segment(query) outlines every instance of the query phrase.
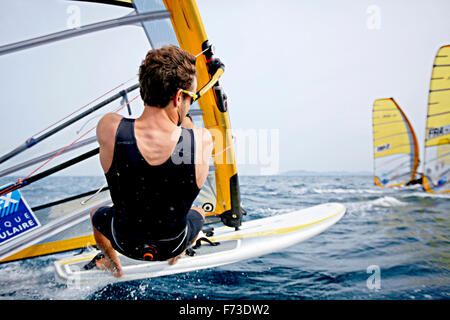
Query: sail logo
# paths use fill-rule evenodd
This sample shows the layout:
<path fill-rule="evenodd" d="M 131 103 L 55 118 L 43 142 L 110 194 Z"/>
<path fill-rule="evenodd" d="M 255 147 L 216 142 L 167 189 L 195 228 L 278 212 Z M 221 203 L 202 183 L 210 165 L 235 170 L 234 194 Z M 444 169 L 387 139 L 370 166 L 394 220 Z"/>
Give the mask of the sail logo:
<path fill-rule="evenodd" d="M 17 198 L 17 194 L 14 193 L 16 192 L 11 192 L 6 195 L 2 196 L 0 196 L 0 218 L 16 212 L 19 204 L 20 196 L 18 200 Z"/>
<path fill-rule="evenodd" d="M 376 153 L 379 153 L 390 149 L 390 145 L 391 147 L 390 143 L 387 144 L 379 146 L 376 147 Z"/>
<path fill-rule="evenodd" d="M 8 241 L 40 226 L 39 222 L 21 194 L 17 189 L 5 195 L 0 196 L 0 245 Z"/>
<path fill-rule="evenodd" d="M 430 128 L 428 131 L 428 138 L 430 139 L 450 134 L 450 125 L 448 125 L 444 126 L 435 128 Z"/>

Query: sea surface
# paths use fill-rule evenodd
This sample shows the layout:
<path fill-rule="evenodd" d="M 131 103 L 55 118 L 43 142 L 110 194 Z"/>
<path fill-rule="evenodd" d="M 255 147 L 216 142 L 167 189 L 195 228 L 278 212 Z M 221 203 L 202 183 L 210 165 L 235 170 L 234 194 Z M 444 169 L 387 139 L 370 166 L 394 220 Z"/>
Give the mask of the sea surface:
<path fill-rule="evenodd" d="M 164 277 L 99 286 L 94 285 L 74 288 L 56 282 L 53 271 L 53 262 L 75 252 L 65 253 L 0 264 L 0 299 L 47 300 L 198 300 L 248 299 L 257 300 L 340 299 L 375 300 L 382 299 L 421 300 L 450 299 L 450 196 L 426 194 L 419 186 L 409 188 L 385 189 L 375 187 L 371 176 L 246 176 L 240 177 L 242 203 L 247 212 L 244 221 L 277 215 L 327 202 L 340 202 L 346 206 L 347 212 L 339 222 L 324 232 L 306 241 L 275 253 L 220 267 Z M 51 177 L 24 188 L 22 193 L 32 206 L 58 199 L 67 195 L 97 188 L 103 184 L 103 177 Z"/>

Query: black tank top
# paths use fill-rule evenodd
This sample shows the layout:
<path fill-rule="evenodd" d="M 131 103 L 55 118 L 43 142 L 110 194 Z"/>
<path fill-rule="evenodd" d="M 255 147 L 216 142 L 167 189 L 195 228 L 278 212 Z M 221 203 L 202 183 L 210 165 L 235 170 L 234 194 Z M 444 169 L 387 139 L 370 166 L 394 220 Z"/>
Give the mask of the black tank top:
<path fill-rule="evenodd" d="M 143 157 L 137 146 L 134 130 L 134 119 L 123 118 L 120 123 L 116 135 L 114 153 L 111 167 L 105 175 L 110 189 L 111 196 L 114 206 L 114 213 L 113 228 L 117 237 L 123 239 L 149 239 L 154 240 L 171 238 L 179 235 L 186 228 L 186 216 L 200 190 L 197 185 L 196 181 L 194 155 L 195 145 L 193 130 L 182 128 L 182 133 L 172 154 L 167 161 L 159 165 L 150 165 Z"/>

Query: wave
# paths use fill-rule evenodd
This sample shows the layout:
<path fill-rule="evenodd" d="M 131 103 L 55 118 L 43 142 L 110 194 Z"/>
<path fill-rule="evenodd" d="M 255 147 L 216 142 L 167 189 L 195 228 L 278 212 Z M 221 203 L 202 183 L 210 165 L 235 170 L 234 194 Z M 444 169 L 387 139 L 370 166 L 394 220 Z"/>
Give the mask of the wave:
<path fill-rule="evenodd" d="M 433 194 L 425 192 L 413 192 L 415 193 L 411 193 L 407 195 L 410 196 L 422 198 L 435 198 L 450 199 L 450 194 Z"/>
<path fill-rule="evenodd" d="M 317 188 L 313 188 L 313 192 L 320 194 L 329 193 L 346 194 L 350 193 L 365 194 L 369 193 L 372 194 L 378 194 L 383 193 L 383 190 L 365 189 L 356 189 L 336 188 L 327 188 L 323 189 Z"/>
<path fill-rule="evenodd" d="M 384 196 L 384 197 L 370 201 L 368 202 L 371 203 L 373 206 L 378 207 L 392 207 L 405 206 L 408 204 L 393 197 L 388 196 Z"/>
<path fill-rule="evenodd" d="M 363 201 L 344 203 L 348 210 L 348 213 L 354 213 L 363 214 L 368 211 L 375 210 L 378 208 L 390 208 L 407 206 L 409 204 L 399 200 L 394 197 L 388 196 L 383 197 L 368 201 Z"/>
<path fill-rule="evenodd" d="M 265 217 L 269 217 L 291 212 L 296 210 L 300 210 L 297 208 L 288 208 L 276 209 L 268 207 L 264 208 L 258 208 L 252 211 L 252 219 L 259 217 L 261 218 Z"/>

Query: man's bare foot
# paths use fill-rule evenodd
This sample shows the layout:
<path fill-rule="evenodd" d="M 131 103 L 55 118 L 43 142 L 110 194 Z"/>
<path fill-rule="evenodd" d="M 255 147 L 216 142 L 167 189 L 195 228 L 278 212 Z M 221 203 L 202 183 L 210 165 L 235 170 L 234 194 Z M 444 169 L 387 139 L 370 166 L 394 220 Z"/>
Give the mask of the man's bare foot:
<path fill-rule="evenodd" d="M 169 265 L 173 265 L 178 262 L 179 259 L 185 255 L 185 251 L 182 251 L 184 252 L 179 255 L 175 257 L 168 259 L 168 261 Z"/>
<path fill-rule="evenodd" d="M 98 269 L 102 270 L 106 270 L 110 271 L 113 276 L 118 278 L 122 276 L 123 275 L 123 271 L 120 265 L 121 264 L 116 263 L 110 259 L 106 257 L 105 257 L 95 261 L 95 262 Z"/>

